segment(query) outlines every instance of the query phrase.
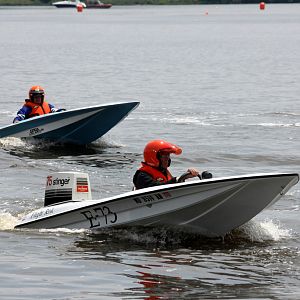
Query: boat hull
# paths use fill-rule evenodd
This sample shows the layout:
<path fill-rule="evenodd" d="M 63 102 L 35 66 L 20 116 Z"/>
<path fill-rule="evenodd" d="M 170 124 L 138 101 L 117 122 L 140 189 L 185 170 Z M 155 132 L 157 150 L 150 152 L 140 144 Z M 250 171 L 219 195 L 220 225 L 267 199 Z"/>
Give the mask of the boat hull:
<path fill-rule="evenodd" d="M 56 5 L 54 4 L 52 5 L 58 8 L 76 8 L 76 4 L 75 3 L 73 4 L 56 4 Z"/>
<path fill-rule="evenodd" d="M 25 120 L 16 124 L 12 124 L 2 128 L 0 128 L 0 138 L 9 136 L 23 138 L 36 138 L 49 140 L 58 143 L 67 143 L 80 145 L 89 144 L 102 136 L 121 121 L 134 109 L 139 105 L 139 102 L 126 102 L 124 103 L 116 103 L 89 107 L 48 114 Z"/>
<path fill-rule="evenodd" d="M 86 8 L 91 9 L 108 9 L 112 7 L 112 4 L 100 4 L 96 5 L 98 4 L 92 5 L 93 4 L 88 4 Z"/>
<path fill-rule="evenodd" d="M 197 233 L 207 236 L 222 236 L 249 221 L 267 207 L 273 204 L 295 184 L 299 181 L 299 174 L 260 174 L 234 177 L 228 177 L 160 186 L 134 191 L 117 196 L 100 200 L 71 201 L 42 208 L 27 215 L 17 224 L 15 228 L 33 228 L 37 229 L 44 228 L 48 229 L 53 228 L 87 229 L 94 230 L 113 227 L 143 226 L 147 227 L 160 226 L 166 226 Z"/>
<path fill-rule="evenodd" d="M 52 5 L 58 8 L 77 8 L 77 5 L 80 4 L 85 8 L 86 6 L 86 4 L 82 2 L 78 1 L 57 1 L 59 2 L 52 3 Z"/>

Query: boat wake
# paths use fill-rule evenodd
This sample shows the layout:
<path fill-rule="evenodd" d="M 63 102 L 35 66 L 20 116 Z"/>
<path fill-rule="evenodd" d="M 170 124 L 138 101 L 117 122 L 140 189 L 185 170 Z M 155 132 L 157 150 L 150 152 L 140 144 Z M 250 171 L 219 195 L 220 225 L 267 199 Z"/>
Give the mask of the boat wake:
<path fill-rule="evenodd" d="M 21 216 L 22 215 L 15 216 L 7 212 L 0 212 L 0 231 L 13 230 L 18 221 Z M 86 233 L 90 233 L 90 230 L 84 229 L 75 229 L 60 228 L 56 229 L 41 229 L 37 230 L 27 229 L 21 231 L 30 232 L 51 233 L 70 234 Z"/>
<path fill-rule="evenodd" d="M 279 223 L 269 219 L 259 222 L 252 220 L 238 228 L 233 233 L 236 237 L 240 236 L 252 242 L 278 241 L 284 239 L 289 238 L 293 236 L 292 230 L 284 228 Z"/>
<path fill-rule="evenodd" d="M 1 231 L 8 230 L 13 230 L 15 225 L 16 225 L 18 221 L 18 217 L 16 217 L 10 214 L 11 213 L 4 212 L 0 212 L 0 229 Z"/>
<path fill-rule="evenodd" d="M 107 135 L 101 138 L 90 144 L 90 147 L 97 149 L 98 148 L 102 149 L 109 148 L 121 148 L 125 146 L 125 145 L 120 142 L 115 140 L 108 134 Z"/>
<path fill-rule="evenodd" d="M 91 235 L 93 239 L 108 240 L 111 242 L 126 242 L 131 244 L 142 245 L 159 248 L 186 247 L 199 248 L 224 245 L 238 245 L 246 243 L 257 243 L 276 242 L 286 239 L 293 238 L 292 230 L 283 228 L 277 223 L 272 220 L 258 221 L 251 220 L 247 223 L 223 237 L 224 238 L 211 238 L 188 232 L 170 228 L 156 228 L 135 227 L 118 229 L 112 228 L 100 231 L 99 233 L 92 233 Z"/>
<path fill-rule="evenodd" d="M 38 158 L 42 159 L 46 158 L 56 158 L 60 156 L 68 156 L 89 155 L 101 153 L 107 149 L 121 148 L 125 146 L 120 143 L 115 141 L 109 137 L 103 137 L 88 145 L 77 145 L 59 144 L 44 140 L 34 139 L 24 139 L 13 137 L 6 137 L 0 139 L 0 148 L 8 152 L 13 155 L 20 157 L 27 156 L 27 157 L 36 159 Z"/>
<path fill-rule="evenodd" d="M 27 143 L 19 138 L 11 137 L 0 138 L 0 148 L 5 150 L 9 150 L 15 148 L 20 148 L 25 146 L 29 143 Z M 34 147 L 34 145 L 31 146 Z"/>
<path fill-rule="evenodd" d="M 60 228 L 56 229 L 39 229 L 38 232 L 43 233 L 47 233 L 64 234 L 86 234 L 90 233 L 90 230 L 84 229 L 71 229 L 63 228 Z"/>

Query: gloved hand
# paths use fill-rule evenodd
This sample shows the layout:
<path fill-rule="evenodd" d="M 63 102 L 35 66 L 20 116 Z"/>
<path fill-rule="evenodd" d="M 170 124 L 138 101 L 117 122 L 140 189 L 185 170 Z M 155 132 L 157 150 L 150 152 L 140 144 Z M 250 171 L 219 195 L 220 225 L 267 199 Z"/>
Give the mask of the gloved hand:
<path fill-rule="evenodd" d="M 190 168 L 186 171 L 189 173 L 186 177 L 186 179 L 192 178 L 197 176 L 199 175 L 199 171 L 193 168 Z"/>
<path fill-rule="evenodd" d="M 211 173 L 207 171 L 203 171 L 201 175 L 201 178 L 204 179 L 211 179 L 213 177 Z"/>
<path fill-rule="evenodd" d="M 187 179 L 195 177 L 199 175 L 199 171 L 193 168 L 189 168 L 187 171 L 178 178 L 177 177 L 177 182 L 183 182 Z"/>

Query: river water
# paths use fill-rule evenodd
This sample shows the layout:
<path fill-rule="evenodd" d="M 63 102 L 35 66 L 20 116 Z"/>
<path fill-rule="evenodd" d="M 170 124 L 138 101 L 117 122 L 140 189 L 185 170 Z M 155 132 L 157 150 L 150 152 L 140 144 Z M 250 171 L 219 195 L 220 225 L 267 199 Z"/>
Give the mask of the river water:
<path fill-rule="evenodd" d="M 72 9 L 58 9 L 50 7 L 34 7 L 0 8 L 0 98 L 1 104 L 0 127 L 9 124 L 26 97 L 30 86 L 38 84 L 45 88 L 48 102 L 67 109 L 112 102 L 138 100 L 141 105 L 105 136 L 86 148 L 62 148 L 40 143 L 29 143 L 16 138 L 0 138 L 0 250 L 0 299 L 7 299 L 237 299 L 300 299 L 299 220 L 300 184 L 293 187 L 277 204 L 260 214 L 252 221 L 221 239 L 210 239 L 161 230 L 143 231 L 132 229 L 106 232 L 95 234 L 81 230 L 74 231 L 62 230 L 14 230 L 18 217 L 43 205 L 44 191 L 47 174 L 58 171 L 80 171 L 88 173 L 91 179 L 93 198 L 99 198 L 126 192 L 132 188 L 131 179 L 141 160 L 144 145 L 151 139 L 165 139 L 182 147 L 183 155 L 173 158 L 171 170 L 174 175 L 179 175 L 192 166 L 212 172 L 215 177 L 262 172 L 300 172 L 300 55 L 300 4 L 281 5 L 266 5 L 265 11 L 260 11 L 257 5 L 183 6 L 147 6 L 113 7 L 108 10 L 84 10 L 81 14 Z"/>

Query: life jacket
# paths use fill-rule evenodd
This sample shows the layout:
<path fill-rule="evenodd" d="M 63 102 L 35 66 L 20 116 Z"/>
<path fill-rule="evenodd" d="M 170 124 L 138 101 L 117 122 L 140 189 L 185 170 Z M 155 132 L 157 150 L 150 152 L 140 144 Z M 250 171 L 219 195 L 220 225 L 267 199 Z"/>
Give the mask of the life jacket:
<path fill-rule="evenodd" d="M 142 165 L 140 169 L 139 170 L 143 172 L 145 172 L 150 175 L 153 179 L 153 180 L 161 182 L 166 182 L 172 179 L 173 177 L 169 171 L 167 170 L 165 175 L 163 172 L 156 168 L 148 165 L 142 162 Z"/>
<path fill-rule="evenodd" d="M 41 105 L 39 105 L 29 101 L 26 101 L 24 105 L 29 107 L 31 108 L 31 112 L 30 113 L 27 117 L 27 118 L 31 118 L 32 117 L 41 115 L 50 113 L 51 111 L 51 110 L 48 103 L 44 101 Z"/>

